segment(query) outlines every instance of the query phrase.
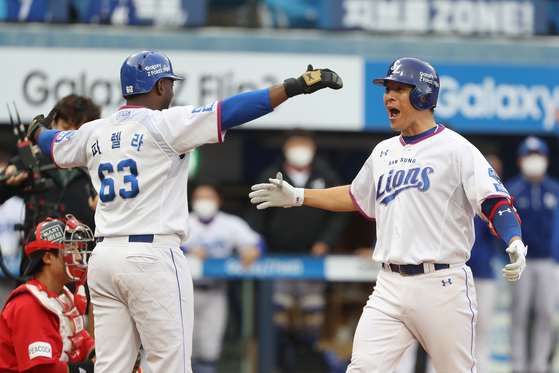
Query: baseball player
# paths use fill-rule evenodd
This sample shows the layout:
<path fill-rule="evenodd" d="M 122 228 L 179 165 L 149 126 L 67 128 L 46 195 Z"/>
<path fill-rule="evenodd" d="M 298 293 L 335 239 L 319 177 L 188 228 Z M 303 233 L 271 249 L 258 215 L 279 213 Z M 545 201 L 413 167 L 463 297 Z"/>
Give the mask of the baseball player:
<path fill-rule="evenodd" d="M 88 244 L 94 241 L 92 230 L 70 215 L 65 219 L 47 219 L 35 227 L 28 236 L 25 251 L 31 261 L 23 275 L 33 275 L 32 279 L 19 287 L 11 293 L 0 315 L 0 372 L 80 373 L 94 373 L 95 343 L 84 328 L 84 315 L 86 300 L 82 285 L 74 296 L 64 285 L 69 282 L 84 283 L 87 266 Z"/>
<path fill-rule="evenodd" d="M 275 206 L 311 206 L 334 211 L 359 211 L 367 218 L 376 220 L 377 240 L 372 259 L 383 264 L 375 288 L 364 309 L 355 333 L 352 357 L 347 372 L 392 373 L 405 350 L 417 339 L 431 356 L 438 373 L 476 372 L 474 343 L 476 315 L 476 295 L 471 271 L 466 265 L 474 239 L 473 217 L 478 213 L 507 243 L 511 263 L 504 266 L 503 275 L 510 281 L 517 281 L 525 266 L 526 247 L 522 242 L 519 221 L 508 193 L 497 175 L 480 152 L 464 138 L 434 121 L 434 111 L 439 91 L 439 77 L 434 68 L 426 62 L 413 58 L 400 58 L 391 64 L 385 77 L 372 81 L 386 89 L 383 98 L 392 129 L 401 134 L 379 143 L 351 184 L 322 190 L 294 188 L 282 180 L 280 175 L 268 183 L 254 185 L 250 197 L 259 209 Z"/>
<path fill-rule="evenodd" d="M 189 217 L 191 233 L 183 249 L 188 253 L 194 254 L 204 260 L 208 258 L 223 258 L 231 256 L 237 250 L 243 266 L 248 267 L 261 255 L 262 240 L 259 234 L 252 230 L 246 222 L 239 217 L 219 210 L 222 202 L 217 190 L 210 184 L 201 184 L 194 189 L 191 199 L 192 211 Z M 216 364 L 220 356 L 227 323 L 228 308 L 227 287 L 226 280 L 212 279 L 194 280 L 194 319 L 196 320 L 193 331 L 193 337 L 192 368 L 194 373 L 216 373 Z"/>
<path fill-rule="evenodd" d="M 530 136 L 523 140 L 518 149 L 518 163 L 521 172 L 505 184 L 513 198 L 524 223 L 524 240 L 531 249 L 527 257 L 528 269 L 521 280 L 511 288 L 512 301 L 511 310 L 510 353 L 513 371 L 540 373 L 549 372 L 549 357 L 553 351 L 553 338 L 554 334 L 553 321 L 555 310 L 556 299 L 549 295 L 554 293 L 556 288 L 555 263 L 552 246 L 553 218 L 559 195 L 559 180 L 547 174 L 549 150 L 547 144 L 538 137 Z M 534 312 L 534 321 L 532 330 L 528 330 L 531 308 Z M 528 339 L 530 335 L 530 354 Z"/>
<path fill-rule="evenodd" d="M 96 211 L 95 220 L 98 243 L 89 263 L 89 282 L 94 309 L 97 350 L 96 373 L 126 372 L 132 369 L 140 344 L 145 348 L 147 364 L 152 373 L 191 371 L 193 312 L 193 286 L 186 260 L 180 248 L 187 240 L 189 232 L 187 198 L 187 181 L 190 152 L 202 144 L 222 142 L 227 130 L 267 114 L 290 97 L 326 88 L 341 89 L 343 84 L 341 78 L 331 70 L 309 68 L 301 77 L 286 79 L 283 84 L 266 89 L 239 94 L 201 107 L 186 106 L 169 108 L 174 95 L 173 88 L 174 81 L 183 79 L 174 74 L 169 58 L 158 51 L 141 51 L 128 57 L 120 69 L 122 92 L 127 104 L 108 117 L 87 123 L 77 131 L 59 131 L 47 129 L 55 114 L 54 110 L 45 118 L 40 114 L 29 126 L 28 137 L 39 144 L 42 151 L 50 154 L 59 167 L 87 166 L 100 199 Z"/>

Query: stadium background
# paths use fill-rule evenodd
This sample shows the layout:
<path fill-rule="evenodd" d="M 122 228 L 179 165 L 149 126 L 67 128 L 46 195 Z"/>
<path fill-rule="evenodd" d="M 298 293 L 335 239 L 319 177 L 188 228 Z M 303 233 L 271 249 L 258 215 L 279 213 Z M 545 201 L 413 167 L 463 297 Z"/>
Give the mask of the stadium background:
<path fill-rule="evenodd" d="M 439 71 L 443 83 L 436 119 L 465 136 L 483 152 L 497 154 L 504 162 L 504 181 L 517 174 L 516 149 L 521 140 L 532 133 L 543 138 L 550 146 L 550 173 L 559 178 L 558 131 L 553 111 L 559 106 L 559 1 L 546 0 L 244 0 L 0 0 L 0 150 L 16 155 L 17 149 L 5 104 L 15 102 L 25 124 L 39 113 L 46 114 L 58 99 L 72 92 L 87 94 L 103 106 L 105 116 L 124 103 L 119 93 L 118 70 L 125 57 L 140 49 L 161 50 L 171 58 L 176 74 L 187 77 L 185 82 L 177 84 L 174 104 L 202 105 L 244 90 L 263 88 L 300 74 L 307 64 L 335 69 L 344 79 L 344 90 L 292 101 L 273 114 L 227 133 L 225 144 L 206 146 L 197 150 L 194 178 L 219 179 L 225 201 L 224 210 L 242 216 L 249 207 L 247 194 L 260 171 L 281 154 L 282 132 L 299 126 L 315 131 L 319 156 L 326 158 L 338 171 L 344 182 L 350 183 L 376 143 L 392 135 L 381 100 L 382 90 L 372 85 L 371 78 L 383 75 L 389 63 L 400 56 L 412 56 L 427 60 Z M 233 280 L 231 290 L 240 307 L 233 307 L 221 365 L 224 372 L 245 372 L 257 370 L 258 302 L 249 313 L 242 305 L 249 293 L 258 299 L 258 282 Z M 325 338 L 343 353 L 348 349 L 347 335 L 370 292 L 371 282 L 333 282 L 329 292 L 329 310 Z M 356 214 L 348 214 L 348 226 L 334 253 L 350 254 L 356 247 L 372 245 L 374 225 Z M 507 371 L 507 287 L 502 288 L 495 325 L 494 372 Z M 251 327 L 239 327 L 237 321 L 248 314 L 255 317 Z"/>

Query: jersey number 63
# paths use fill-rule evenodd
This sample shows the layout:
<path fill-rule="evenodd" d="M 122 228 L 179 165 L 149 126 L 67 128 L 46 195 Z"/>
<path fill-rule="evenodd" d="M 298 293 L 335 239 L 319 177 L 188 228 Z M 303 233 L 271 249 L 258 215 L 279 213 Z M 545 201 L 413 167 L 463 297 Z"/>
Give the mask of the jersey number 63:
<path fill-rule="evenodd" d="M 132 159 L 127 159 L 120 161 L 117 165 L 117 172 L 123 172 L 127 167 L 129 170 L 129 174 L 124 175 L 123 178 L 124 183 L 129 185 L 127 187 L 118 189 L 120 197 L 127 199 L 136 197 L 139 192 L 138 180 L 137 179 L 138 174 L 136 162 Z M 101 201 L 105 203 L 113 201 L 116 197 L 114 179 L 110 175 L 114 173 L 114 166 L 110 163 L 103 163 L 99 165 L 98 171 L 98 175 L 101 181 L 100 193 L 99 193 Z"/>

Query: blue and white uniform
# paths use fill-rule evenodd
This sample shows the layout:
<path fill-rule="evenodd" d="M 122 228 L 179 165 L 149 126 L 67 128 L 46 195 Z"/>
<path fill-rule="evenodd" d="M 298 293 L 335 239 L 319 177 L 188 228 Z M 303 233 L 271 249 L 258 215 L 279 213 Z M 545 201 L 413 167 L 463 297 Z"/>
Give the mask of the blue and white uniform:
<path fill-rule="evenodd" d="M 364 309 L 355 334 L 352 361 L 347 372 L 392 372 L 405 351 L 417 338 L 432 358 L 438 372 L 475 372 L 474 326 L 477 318 L 475 289 L 471 269 L 465 265 L 475 239 L 473 218 L 476 214 L 482 216 L 482 202 L 493 197 L 510 200 L 510 196 L 483 155 L 463 137 L 440 124 L 424 133 L 413 137 L 396 136 L 378 144 L 351 185 L 350 193 L 358 210 L 369 219 L 376 220 L 377 240 L 372 260 L 383 263 L 375 288 Z M 413 269 L 425 274 L 416 277 L 406 272 Z M 396 265 L 405 265 L 401 275 Z M 371 329 L 380 333 L 372 339 Z"/>
<path fill-rule="evenodd" d="M 221 354 L 223 338 L 226 330 L 228 310 L 227 287 L 226 280 L 214 279 L 202 279 L 194 281 L 194 315 L 196 322 L 194 326 L 192 359 L 194 372 L 215 372 L 215 365 Z M 191 235 L 183 248 L 187 253 L 193 248 L 206 250 L 207 258 L 225 258 L 234 254 L 235 250 L 239 252 L 260 246 L 262 239 L 244 220 L 237 216 L 219 211 L 207 222 L 200 219 L 194 211 L 190 215 Z"/>
<path fill-rule="evenodd" d="M 125 106 L 108 117 L 84 124 L 78 131 L 60 132 L 49 130 L 42 132 L 38 142 L 43 152 L 50 153 L 54 162 L 61 168 L 87 166 L 100 199 L 95 214 L 97 245 L 89 263 L 89 282 L 94 308 L 96 335 L 98 344 L 96 372 L 123 372 L 133 365 L 140 345 L 146 350 L 149 369 L 153 372 L 191 372 L 193 312 L 193 290 L 191 277 L 186 260 L 180 247 L 186 242 L 189 232 L 187 197 L 187 182 L 190 152 L 202 144 L 222 142 L 225 130 L 272 111 L 268 89 L 240 94 L 199 108 L 191 106 L 175 107 L 160 111 L 134 106 Z"/>

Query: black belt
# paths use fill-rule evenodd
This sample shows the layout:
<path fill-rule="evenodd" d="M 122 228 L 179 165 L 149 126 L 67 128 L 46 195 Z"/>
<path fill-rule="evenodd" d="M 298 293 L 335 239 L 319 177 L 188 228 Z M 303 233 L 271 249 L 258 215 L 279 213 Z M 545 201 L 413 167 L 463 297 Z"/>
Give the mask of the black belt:
<path fill-rule="evenodd" d="M 128 242 L 138 242 L 149 243 L 153 243 L 154 239 L 154 235 L 132 235 L 128 236 Z M 103 241 L 105 237 L 99 237 L 97 241 L 98 242 L 103 242 Z"/>
<path fill-rule="evenodd" d="M 420 274 L 424 274 L 424 264 L 412 265 L 405 265 L 389 264 L 383 263 L 382 265 L 384 269 L 389 266 L 392 272 L 396 272 L 403 276 L 410 276 Z M 441 264 L 435 263 L 434 266 L 435 271 L 443 269 L 451 268 L 449 264 Z"/>

